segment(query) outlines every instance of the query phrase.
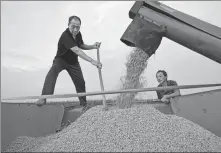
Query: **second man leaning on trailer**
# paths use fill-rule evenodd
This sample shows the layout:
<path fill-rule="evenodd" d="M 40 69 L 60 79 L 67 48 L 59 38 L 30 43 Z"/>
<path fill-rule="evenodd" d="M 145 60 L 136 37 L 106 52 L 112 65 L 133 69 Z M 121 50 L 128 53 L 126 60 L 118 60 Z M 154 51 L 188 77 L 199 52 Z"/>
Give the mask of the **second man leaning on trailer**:
<path fill-rule="evenodd" d="M 180 90 L 178 89 L 174 89 L 176 90 L 167 90 L 155 91 L 157 92 L 158 100 L 159 98 L 162 102 L 169 103 L 171 98 L 173 98 L 181 95 Z M 173 86 L 177 86 L 178 85 L 176 81 L 172 80 L 168 80 L 167 77 L 168 77 L 167 72 L 163 70 L 159 70 L 156 74 L 157 81 L 159 82 L 158 88 L 159 87 Z"/>
<path fill-rule="evenodd" d="M 57 53 L 53 61 L 53 63 L 45 79 L 44 86 L 43 85 L 42 95 L 50 95 L 54 93 L 54 90 L 56 82 L 58 75 L 61 71 L 65 69 L 69 74 L 75 86 L 77 93 L 84 92 L 86 92 L 85 85 L 85 81 L 82 72 L 81 67 L 78 60 L 78 56 L 94 65 L 95 66 L 99 68 L 102 68 L 102 64 L 99 62 L 86 55 L 81 49 L 86 50 L 98 49 L 99 48 L 101 43 L 97 42 L 93 45 L 86 45 L 83 41 L 82 36 L 80 30 L 81 23 L 81 19 L 79 17 L 75 16 L 70 16 L 68 22 L 68 27 L 62 34 L 59 40 L 58 45 Z M 83 111 L 87 109 L 87 105 L 86 96 L 82 96 L 84 97 L 79 97 L 80 105 L 83 106 Z M 46 104 L 46 99 L 40 99 L 35 103 L 39 106 Z"/>

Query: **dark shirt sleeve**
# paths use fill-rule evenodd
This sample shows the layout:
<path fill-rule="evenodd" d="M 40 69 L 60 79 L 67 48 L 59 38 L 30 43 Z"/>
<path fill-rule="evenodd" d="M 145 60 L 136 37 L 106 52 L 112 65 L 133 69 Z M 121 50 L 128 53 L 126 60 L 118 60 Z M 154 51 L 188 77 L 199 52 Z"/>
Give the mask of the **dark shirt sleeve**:
<path fill-rule="evenodd" d="M 64 33 L 61 37 L 61 44 L 68 50 L 73 47 L 77 46 L 76 42 L 74 40 L 74 38 L 73 38 L 66 33 Z"/>
<path fill-rule="evenodd" d="M 170 80 L 169 86 L 178 86 L 177 82 L 172 80 Z"/>

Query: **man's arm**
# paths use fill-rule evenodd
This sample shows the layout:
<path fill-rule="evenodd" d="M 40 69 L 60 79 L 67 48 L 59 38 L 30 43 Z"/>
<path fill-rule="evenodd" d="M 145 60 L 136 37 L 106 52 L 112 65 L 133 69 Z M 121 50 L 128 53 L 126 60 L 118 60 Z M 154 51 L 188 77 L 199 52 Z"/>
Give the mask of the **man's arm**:
<path fill-rule="evenodd" d="M 167 104 L 171 101 L 168 99 L 173 98 L 179 96 L 180 96 L 180 91 L 179 90 L 175 90 L 172 94 L 164 95 L 161 100 L 161 101 L 165 102 Z"/>
<path fill-rule="evenodd" d="M 96 49 L 100 48 L 101 42 L 97 42 L 93 45 L 88 45 L 84 43 L 83 42 L 80 46 L 81 49 L 85 50 L 89 50 Z"/>
<path fill-rule="evenodd" d="M 88 45 L 84 43 L 82 44 L 81 44 L 80 48 L 84 50 L 90 50 L 95 49 L 94 45 Z"/>
<path fill-rule="evenodd" d="M 169 94 L 163 96 L 161 100 L 163 101 L 167 101 L 171 98 L 173 98 L 181 95 L 180 92 L 180 90 L 179 89 L 175 89 L 174 91 L 173 89 L 173 93 Z M 178 86 L 177 82 L 175 81 L 170 81 L 169 84 L 169 86 Z"/>
<path fill-rule="evenodd" d="M 172 94 L 164 95 L 164 97 L 170 99 L 168 98 L 172 98 L 175 97 L 180 96 L 180 92 L 177 88 Z"/>
<path fill-rule="evenodd" d="M 71 48 L 70 47 L 71 51 L 72 51 L 80 57 L 85 60 L 89 62 L 91 62 L 93 59 L 85 54 L 81 49 L 76 46 Z"/>
<path fill-rule="evenodd" d="M 85 54 L 81 49 L 76 46 L 71 48 L 70 47 L 71 51 L 72 51 L 80 57 L 85 60 L 93 64 L 94 65 L 99 67 L 100 69 L 102 67 L 101 63 L 98 62 L 94 60 L 90 57 Z"/>

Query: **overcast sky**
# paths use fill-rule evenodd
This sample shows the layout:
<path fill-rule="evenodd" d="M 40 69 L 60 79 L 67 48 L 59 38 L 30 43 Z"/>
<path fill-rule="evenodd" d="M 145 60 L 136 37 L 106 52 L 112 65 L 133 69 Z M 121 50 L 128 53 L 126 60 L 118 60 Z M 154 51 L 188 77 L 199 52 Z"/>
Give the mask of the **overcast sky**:
<path fill-rule="evenodd" d="M 1 3 L 1 94 L 2 98 L 22 96 L 40 96 L 45 77 L 49 70 L 57 50 L 57 43 L 61 34 L 67 27 L 69 15 L 78 15 L 82 21 L 82 25 L 81 30 L 85 44 L 92 44 L 97 41 L 101 41 L 100 57 L 103 65 L 102 72 L 105 90 L 119 90 L 119 78 L 125 74 L 125 68 L 126 56 L 131 52 L 131 48 L 122 43 L 120 39 L 122 35 L 131 21 L 128 15 L 130 9 L 135 1 L 81 1 L 67 1 L 63 2 L 55 1 L 6 1 Z M 165 38 L 163 38 L 162 42 L 155 55 L 149 59 L 147 68 L 144 74 L 147 80 L 146 87 L 154 87 L 158 85 L 155 76 L 156 72 L 160 69 L 165 69 L 168 73 L 168 79 L 175 80 L 180 85 L 217 83 L 221 83 L 221 65 L 180 45 Z M 199 1 L 195 2 L 191 1 L 180 1 L 172 2 L 166 1 L 161 3 L 215 25 L 221 27 L 221 21 L 219 17 L 221 13 L 221 2 L 217 1 Z M 86 83 L 87 92 L 97 91 L 101 91 L 97 67 L 79 58 Z M 76 93 L 75 88 L 67 72 L 63 70 L 58 77 L 55 89 L 55 94 L 61 94 Z M 149 99 L 156 98 L 155 92 L 139 94 L 143 97 Z M 84 52 L 95 59 L 97 55 L 95 50 L 89 50 Z M 197 90 L 181 90 L 182 94 L 185 94 L 209 89 L 210 88 Z M 102 96 L 92 96 L 87 99 L 100 98 Z M 108 95 L 111 97 L 116 95 Z"/>

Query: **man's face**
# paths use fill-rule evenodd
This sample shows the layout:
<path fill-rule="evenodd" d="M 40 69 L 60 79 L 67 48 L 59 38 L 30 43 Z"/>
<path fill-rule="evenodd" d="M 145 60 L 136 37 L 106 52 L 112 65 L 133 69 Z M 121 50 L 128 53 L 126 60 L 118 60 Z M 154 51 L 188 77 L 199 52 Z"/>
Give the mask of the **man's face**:
<path fill-rule="evenodd" d="M 81 24 L 80 25 L 80 21 L 74 18 L 73 18 L 69 24 L 68 27 L 73 36 L 75 36 L 79 33 Z"/>
<path fill-rule="evenodd" d="M 157 81 L 161 84 L 167 80 L 167 76 L 163 76 L 165 75 L 161 72 L 158 72 L 156 75 Z"/>

